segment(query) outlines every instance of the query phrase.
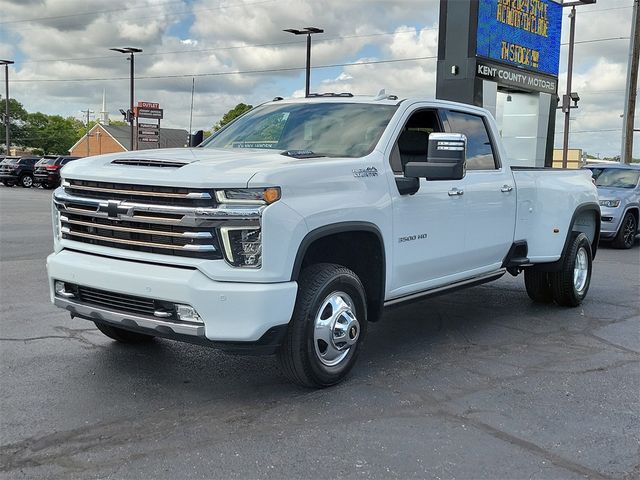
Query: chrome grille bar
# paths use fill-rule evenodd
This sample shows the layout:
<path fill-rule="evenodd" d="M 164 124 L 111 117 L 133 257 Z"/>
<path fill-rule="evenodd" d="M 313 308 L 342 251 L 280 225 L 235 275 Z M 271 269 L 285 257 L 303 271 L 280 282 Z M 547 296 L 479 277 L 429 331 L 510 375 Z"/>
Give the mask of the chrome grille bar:
<path fill-rule="evenodd" d="M 167 198 L 192 199 L 212 199 L 211 195 L 206 192 L 172 193 L 170 192 L 159 192 L 131 189 L 127 189 L 107 188 L 95 186 L 88 186 L 71 183 L 68 181 L 64 181 L 61 187 L 74 190 L 112 194 L 122 194 L 135 196 Z"/>
<path fill-rule="evenodd" d="M 78 237 L 90 239 L 127 245 L 135 245 L 143 247 L 157 248 L 171 250 L 177 250 L 199 252 L 213 252 L 218 251 L 214 245 L 198 245 L 194 244 L 180 245 L 174 245 L 123 239 L 115 237 L 110 237 L 99 235 L 73 231 L 67 227 L 62 227 L 61 230 L 63 234 L 73 237 Z"/>
<path fill-rule="evenodd" d="M 155 235 L 166 236 L 187 239 L 210 239 L 214 238 L 212 233 L 207 231 L 193 232 L 169 232 L 156 230 L 137 228 L 125 227 L 105 224 L 81 221 L 76 220 L 72 220 L 64 216 L 60 217 L 61 222 L 71 224 L 107 230 Z"/>

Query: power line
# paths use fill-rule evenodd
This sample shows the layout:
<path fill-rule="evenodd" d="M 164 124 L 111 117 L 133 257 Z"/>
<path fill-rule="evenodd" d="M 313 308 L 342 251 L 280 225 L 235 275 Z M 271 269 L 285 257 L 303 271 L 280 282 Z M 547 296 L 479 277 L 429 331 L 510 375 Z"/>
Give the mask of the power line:
<path fill-rule="evenodd" d="M 248 74 L 274 73 L 296 71 L 305 69 L 305 67 L 284 67 L 270 69 L 237 71 L 188 74 L 165 75 L 145 76 L 136 76 L 136 81 L 140 80 L 197 77 L 209 77 Z M 341 67 L 393 63 L 437 59 L 437 56 L 426 56 L 424 57 L 415 57 L 396 59 L 379 60 L 352 62 L 322 65 L 312 66 L 311 69 L 321 69 Z M 43 79 L 11 80 L 12 83 L 70 82 L 107 81 L 115 81 L 128 79 L 130 77 L 114 77 L 108 78 L 86 78 L 64 79 Z"/>
<path fill-rule="evenodd" d="M 288 41 L 286 42 L 269 43 L 244 45 L 236 45 L 221 47 L 215 47 L 200 49 L 181 50 L 146 53 L 139 54 L 138 57 L 146 57 L 173 54 L 186 54 L 240 49 L 266 47 L 294 45 L 307 43 L 305 41 Z M 322 43 L 326 43 L 337 40 L 345 39 L 383 36 L 399 34 L 418 33 L 424 31 L 434 31 L 439 29 L 438 28 L 426 28 L 418 30 L 413 29 L 407 30 L 366 34 L 348 35 L 327 37 L 317 41 L 316 44 Z M 99 56 L 63 58 L 59 59 L 39 59 L 24 61 L 15 61 L 18 64 L 47 63 L 61 61 L 76 61 L 100 59 L 119 59 L 121 58 L 113 55 L 103 55 Z"/>
<path fill-rule="evenodd" d="M 63 19 L 83 16 L 98 15 L 106 13 L 118 13 L 133 10 L 155 8 L 178 3 L 183 4 L 183 0 L 175 0 L 157 4 L 151 4 L 131 7 L 88 12 L 37 18 L 2 21 L 0 24 L 5 24 L 28 23 L 42 21 Z M 264 0 L 252 3 L 248 3 L 225 5 L 219 5 L 218 7 L 198 8 L 198 10 L 214 10 L 234 7 L 239 6 L 248 6 L 266 3 L 272 3 L 276 0 Z M 195 9 L 183 12 L 174 12 L 170 15 L 193 14 Z M 169 15 L 168 13 L 157 15 L 158 16 L 136 17 L 137 19 L 144 18 L 156 18 Z"/>

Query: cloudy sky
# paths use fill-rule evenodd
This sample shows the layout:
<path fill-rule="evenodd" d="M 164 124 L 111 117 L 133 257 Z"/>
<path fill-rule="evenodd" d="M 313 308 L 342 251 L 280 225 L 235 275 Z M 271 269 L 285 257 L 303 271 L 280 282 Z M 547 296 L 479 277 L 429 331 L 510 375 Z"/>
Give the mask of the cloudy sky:
<path fill-rule="evenodd" d="M 118 109 L 128 106 L 128 63 L 123 55 L 109 51 L 109 47 L 136 46 L 145 51 L 136 57 L 136 100 L 159 102 L 165 111 L 164 126 L 188 129 L 192 82 L 195 78 L 193 129 L 209 129 L 227 110 L 240 102 L 258 104 L 278 96 L 297 96 L 304 91 L 305 38 L 283 33 L 282 28 L 323 27 L 326 33 L 314 36 L 313 52 L 312 91 L 347 91 L 359 94 L 375 94 L 382 88 L 399 96 L 434 96 L 438 30 L 438 0 L 109 0 L 0 0 L 0 57 L 16 60 L 10 71 L 10 93 L 32 111 L 80 117 L 80 110 L 88 108 L 100 112 L 103 88 L 106 92 L 111 118 L 121 119 Z M 598 0 L 597 4 L 578 8 L 573 90 L 581 95 L 580 108 L 572 113 L 570 146 L 603 156 L 619 154 L 633 0 Z M 567 46 L 562 45 L 560 86 L 565 84 Z M 562 119 L 558 115 L 556 145 L 561 145 Z M 564 45 L 568 38 L 568 21 L 565 17 L 562 35 Z M 640 156 L 640 138 L 635 143 L 635 157 Z"/>

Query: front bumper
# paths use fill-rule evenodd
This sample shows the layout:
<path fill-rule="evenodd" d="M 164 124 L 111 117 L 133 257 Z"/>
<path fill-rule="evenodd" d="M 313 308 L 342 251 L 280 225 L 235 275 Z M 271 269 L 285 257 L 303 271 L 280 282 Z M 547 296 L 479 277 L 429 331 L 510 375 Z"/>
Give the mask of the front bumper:
<path fill-rule="evenodd" d="M 282 331 L 291 318 L 297 291 L 297 282 L 265 283 L 220 282 L 212 280 L 194 268 L 184 268 L 123 260 L 66 250 L 49 255 L 47 262 L 51 301 L 59 307 L 69 310 L 73 315 L 95 321 L 108 323 L 129 330 L 145 332 L 178 340 L 192 341 L 196 343 L 227 342 L 234 344 L 264 344 L 265 337 L 272 337 L 275 330 Z M 57 280 L 101 290 L 173 303 L 190 305 L 197 311 L 203 323 L 197 324 L 175 321 L 167 321 L 156 317 L 115 310 L 56 295 L 54 285 Z"/>
<path fill-rule="evenodd" d="M 20 177 L 16 174 L 10 174 L 2 173 L 4 174 L 0 174 L 0 181 L 5 182 L 18 182 Z"/>
<path fill-rule="evenodd" d="M 614 237 L 617 233 L 625 210 L 621 207 L 615 208 L 610 208 L 601 206 L 601 238 L 609 238 Z"/>

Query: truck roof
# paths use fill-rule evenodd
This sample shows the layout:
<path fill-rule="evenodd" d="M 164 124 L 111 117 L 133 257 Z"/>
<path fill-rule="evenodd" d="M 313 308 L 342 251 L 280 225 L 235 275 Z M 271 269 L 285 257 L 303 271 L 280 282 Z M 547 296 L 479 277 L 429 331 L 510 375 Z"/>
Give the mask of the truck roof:
<path fill-rule="evenodd" d="M 335 93 L 313 94 L 309 97 L 298 97 L 288 98 L 276 97 L 273 101 L 264 103 L 266 104 L 293 103 L 297 104 L 308 103 L 356 103 L 367 104 L 390 105 L 398 105 L 402 103 L 427 103 L 437 108 L 462 108 L 467 111 L 472 111 L 486 115 L 490 113 L 485 109 L 477 106 L 427 97 L 413 97 L 399 98 L 394 95 L 388 95 L 382 92 L 376 96 L 368 95 L 355 95 L 348 93 Z"/>

